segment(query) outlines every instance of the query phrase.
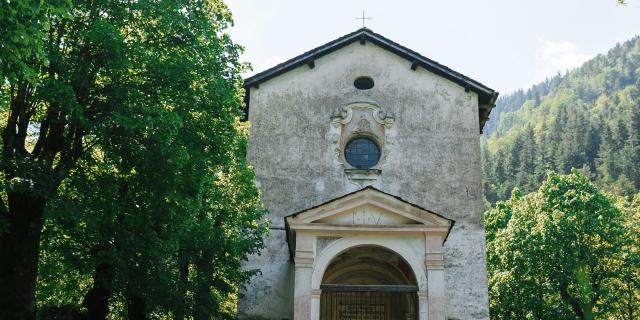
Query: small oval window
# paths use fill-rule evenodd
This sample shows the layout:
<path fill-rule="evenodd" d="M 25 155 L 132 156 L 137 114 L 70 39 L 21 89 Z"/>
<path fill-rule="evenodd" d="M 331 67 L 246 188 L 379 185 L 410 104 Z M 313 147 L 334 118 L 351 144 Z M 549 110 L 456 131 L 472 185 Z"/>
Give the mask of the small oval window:
<path fill-rule="evenodd" d="M 368 169 L 374 166 L 378 163 L 380 156 L 380 150 L 377 144 L 371 139 L 364 137 L 356 137 L 348 142 L 345 148 L 344 153 L 347 162 L 354 167 L 360 169 Z"/>
<path fill-rule="evenodd" d="M 374 84 L 374 82 L 372 78 L 366 76 L 362 76 L 355 79 L 354 84 L 355 87 L 360 90 L 365 90 L 373 88 Z"/>

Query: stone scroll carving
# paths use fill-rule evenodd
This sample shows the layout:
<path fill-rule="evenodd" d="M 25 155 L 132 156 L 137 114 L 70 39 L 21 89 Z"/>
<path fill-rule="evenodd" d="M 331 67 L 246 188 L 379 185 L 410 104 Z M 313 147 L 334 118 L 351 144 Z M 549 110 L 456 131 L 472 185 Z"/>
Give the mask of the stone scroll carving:
<path fill-rule="evenodd" d="M 331 151 L 335 156 L 336 163 L 343 167 L 348 178 L 356 186 L 360 188 L 369 185 L 374 185 L 380 176 L 381 169 L 389 152 L 389 146 L 393 143 L 391 137 L 395 120 L 395 115 L 389 109 L 384 109 L 376 104 L 371 102 L 356 102 L 345 105 L 336 107 L 333 111 L 330 118 L 331 122 L 331 127 L 329 131 L 329 137 L 331 144 Z M 365 136 L 375 141 L 378 145 L 381 152 L 380 159 L 377 165 L 370 169 L 357 169 L 348 164 L 344 157 L 343 151 L 346 144 L 353 138 L 358 136 Z"/>
<path fill-rule="evenodd" d="M 347 125 L 353 120 L 354 109 L 367 109 L 371 111 L 372 118 L 379 124 L 383 125 L 387 128 L 391 128 L 396 119 L 392 112 L 383 110 L 382 108 L 372 103 L 364 102 L 357 103 L 353 103 L 345 106 L 336 107 L 333 112 L 331 117 L 331 121 L 334 127 L 338 128 L 342 125 Z"/>

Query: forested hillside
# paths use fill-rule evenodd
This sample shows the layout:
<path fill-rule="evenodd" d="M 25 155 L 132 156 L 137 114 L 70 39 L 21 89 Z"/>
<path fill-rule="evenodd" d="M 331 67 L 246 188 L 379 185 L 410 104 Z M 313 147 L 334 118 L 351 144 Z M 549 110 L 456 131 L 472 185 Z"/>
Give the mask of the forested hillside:
<path fill-rule="evenodd" d="M 580 67 L 563 75 L 558 75 L 525 91 L 519 91 L 499 99 L 482 138 L 484 187 L 486 199 L 491 203 L 508 198 L 516 186 L 525 194 L 536 190 L 546 178 L 548 169 L 565 174 L 575 167 L 580 169 L 603 190 L 623 195 L 630 195 L 640 190 L 640 36 L 636 37 L 587 62 Z"/>
<path fill-rule="evenodd" d="M 486 214 L 488 277 L 492 319 L 617 320 L 636 320 L 640 311 L 640 252 L 638 235 L 640 231 L 640 65 L 640 37 L 636 36 L 564 75 L 558 75 L 525 91 L 520 91 L 500 98 L 482 137 L 484 189 L 486 198 L 492 207 Z"/>

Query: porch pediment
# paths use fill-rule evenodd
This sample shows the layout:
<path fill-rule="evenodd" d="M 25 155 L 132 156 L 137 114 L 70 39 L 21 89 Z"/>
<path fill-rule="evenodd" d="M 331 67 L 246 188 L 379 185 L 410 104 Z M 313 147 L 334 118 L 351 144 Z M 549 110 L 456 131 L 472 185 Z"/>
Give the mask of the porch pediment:
<path fill-rule="evenodd" d="M 332 305 L 346 305 L 364 299 L 356 292 L 376 293 L 376 302 L 397 300 L 400 291 L 408 301 L 413 301 L 414 305 L 407 309 L 419 312 L 414 314 L 403 309 L 404 304 L 382 304 L 382 309 L 376 311 L 386 319 L 390 313 L 392 318 L 417 319 L 429 319 L 444 319 L 444 243 L 454 223 L 453 220 L 370 186 L 285 217 L 286 233 L 290 256 L 293 261 L 295 273 L 294 310 L 298 312 L 294 319 L 321 319 L 321 305 L 327 306 L 327 299 L 334 301 Z M 390 292 L 394 292 L 396 298 L 391 298 Z"/>
<path fill-rule="evenodd" d="M 406 201 L 400 198 L 381 191 L 373 187 L 367 187 L 357 191 L 285 217 L 285 222 L 289 231 L 297 231 L 304 230 L 328 233 L 357 232 L 433 232 L 442 234 L 445 238 L 455 221 Z"/>

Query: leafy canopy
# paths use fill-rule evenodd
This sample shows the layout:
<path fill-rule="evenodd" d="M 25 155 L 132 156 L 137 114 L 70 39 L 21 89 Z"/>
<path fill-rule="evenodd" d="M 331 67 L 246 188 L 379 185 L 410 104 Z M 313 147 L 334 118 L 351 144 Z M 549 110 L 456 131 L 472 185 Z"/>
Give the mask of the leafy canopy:
<path fill-rule="evenodd" d="M 627 251 L 633 247 L 637 253 L 637 243 L 633 243 L 624 215 L 611 198 L 598 190 L 581 171 L 574 170 L 568 176 L 550 173 L 538 191 L 522 196 L 516 190 L 510 200 L 498 202 L 495 208 L 486 213 L 488 263 L 492 319 L 594 319 L 622 313 L 614 304 L 619 298 L 616 284 L 622 279 L 635 277 L 622 267 L 628 266 L 631 258 Z M 637 264 L 630 268 L 635 269 L 636 281 L 639 268 Z"/>
<path fill-rule="evenodd" d="M 241 73 L 247 67 L 238 61 L 240 49 L 224 31 L 232 24 L 231 13 L 222 1 L 145 1 L 38 1 L 16 0 L 0 6 L 0 123 L 3 128 L 2 140 L 0 214 L 1 270 L 34 270 L 32 277 L 16 278 L 17 273 L 3 272 L 0 277 L 0 304 L 17 308 L 6 312 L 31 314 L 35 303 L 40 317 L 49 319 L 61 314 L 87 314 L 89 318 L 134 318 L 166 317 L 183 318 L 232 318 L 238 289 L 254 272 L 240 269 L 241 260 L 260 249 L 266 228 L 252 169 L 245 161 L 248 125 L 240 121 L 242 108 Z M 34 235 L 20 234 L 16 217 L 27 217 Z"/>

